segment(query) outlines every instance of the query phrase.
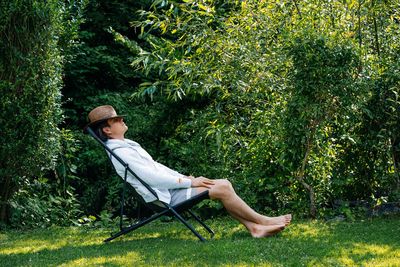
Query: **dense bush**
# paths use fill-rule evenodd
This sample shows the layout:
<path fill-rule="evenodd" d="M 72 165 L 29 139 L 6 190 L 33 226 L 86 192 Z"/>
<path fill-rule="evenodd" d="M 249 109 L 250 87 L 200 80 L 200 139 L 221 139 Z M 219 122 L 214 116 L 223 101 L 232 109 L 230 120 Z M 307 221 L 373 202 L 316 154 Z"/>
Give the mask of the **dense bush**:
<path fill-rule="evenodd" d="M 102 149 L 90 138 L 82 133 L 87 113 L 97 105 L 110 104 L 125 116 L 129 129 L 127 137 L 139 142 L 157 160 L 183 173 L 230 179 L 239 193 L 253 208 L 272 214 L 286 209 L 301 215 L 333 215 L 331 208 L 338 207 L 349 216 L 349 203 L 397 201 L 400 187 L 399 168 L 400 151 L 399 124 L 399 22 L 398 4 L 387 1 L 330 1 L 321 4 L 317 1 L 205 1 L 143 0 L 139 1 L 91 0 L 84 13 L 85 22 L 76 33 L 77 24 L 72 21 L 62 22 L 65 15 L 79 8 L 78 1 L 67 1 L 68 5 L 52 1 L 45 3 L 25 0 L 17 3 L 4 3 L 0 18 L 2 38 L 0 48 L 3 55 L 0 67 L 2 97 L 2 122 L 6 129 L 19 129 L 9 131 L 2 136 L 14 142 L 2 148 L 1 171 L 14 170 L 10 176 L 1 175 L 2 200 L 10 195 L 3 188 L 11 188 L 15 193 L 13 222 L 29 217 L 29 208 L 34 218 L 43 217 L 43 226 L 62 217 L 68 220 L 82 213 L 108 219 L 118 213 L 120 182 Z M 65 129 L 60 147 L 56 124 L 61 121 L 58 91 L 62 66 L 62 51 L 69 54 L 66 58 L 62 105 L 65 116 L 61 126 Z M 71 213 L 63 214 L 56 207 L 56 202 L 70 206 Z M 133 215 L 138 204 L 131 202 L 128 212 Z M 43 214 L 47 210 L 59 215 L 51 218 Z M 21 157 L 29 158 L 25 165 L 18 165 Z M 20 35 L 23 42 L 8 43 Z M 68 49 L 59 50 L 69 43 L 75 43 Z M 34 27 L 35 23 L 41 23 L 47 27 Z M 9 20 L 10 14 L 17 15 L 15 20 Z M 221 206 L 207 203 L 213 209 Z M 42 172 L 55 166 L 55 171 Z M 25 201 L 30 196 L 34 200 L 30 203 Z"/>
<path fill-rule="evenodd" d="M 60 139 L 61 149 L 55 169 L 44 173 L 36 179 L 28 178 L 19 179 L 18 190 L 14 195 L 10 203 L 11 208 L 10 225 L 17 228 L 47 227 L 53 225 L 70 225 L 78 219 L 82 215 L 82 205 L 77 199 L 73 182 L 79 178 L 76 175 L 76 166 L 74 162 L 76 154 L 80 147 L 79 143 L 70 131 L 62 129 Z"/>
<path fill-rule="evenodd" d="M 275 2 L 269 4 L 257 1 L 233 2 L 228 10 L 221 1 L 159 1 L 152 10 L 141 11 L 142 19 L 133 24 L 140 32 L 140 42 L 115 34 L 116 40 L 131 48 L 136 58 L 131 64 L 146 75 L 146 81 L 141 84 L 142 95 L 163 95 L 177 102 L 188 99 L 208 100 L 201 110 L 185 105 L 181 111 L 185 116 L 173 135 L 163 141 L 174 154 L 181 154 L 176 159 L 178 165 L 186 166 L 185 157 L 193 159 L 188 171 L 219 177 L 229 177 L 245 199 L 259 209 L 269 206 L 275 209 L 287 207 L 304 214 L 310 201 L 312 217 L 326 208 L 334 207 L 337 200 L 372 200 L 380 194 L 396 196 L 388 183 L 398 184 L 397 138 L 394 130 L 398 125 L 398 101 L 396 97 L 398 85 L 393 83 L 398 66 L 393 60 L 399 41 L 394 38 L 400 29 L 393 17 L 391 4 L 371 1 L 364 2 L 359 6 L 348 3 L 330 3 L 319 5 L 313 1 L 283 5 Z M 375 131 L 377 135 L 366 144 L 363 139 Z M 377 125 L 389 125 L 374 130 L 368 125 L 369 121 Z M 348 162 L 358 158 L 357 168 Z M 383 76 L 381 70 L 386 68 L 391 70 Z M 378 32 L 391 32 L 381 37 Z M 375 26 L 369 28 L 368 20 Z"/>
<path fill-rule="evenodd" d="M 1 109 L 0 122 L 3 128 L 1 137 L 0 166 L 0 204 L 1 208 L 0 221 L 4 222 L 8 217 L 9 201 L 18 190 L 25 190 L 33 184 L 35 177 L 41 177 L 45 171 L 55 167 L 57 158 L 60 151 L 59 130 L 57 126 L 62 118 L 60 104 L 60 93 L 64 53 L 72 40 L 75 23 L 67 18 L 69 10 L 67 5 L 59 1 L 46 1 L 24 0 L 22 1 L 1 1 L 0 22 L 0 87 L 1 97 L 0 101 Z M 75 6 L 72 1 L 70 7 Z"/>
<path fill-rule="evenodd" d="M 355 52 L 355 48 L 349 45 L 339 45 L 336 39 L 331 47 L 321 34 L 317 35 L 305 32 L 291 45 L 289 53 L 293 62 L 289 77 L 287 104 L 282 120 L 284 125 L 284 141 L 282 145 L 282 153 L 283 159 L 282 164 L 309 194 L 310 215 L 316 218 L 317 206 L 324 207 L 330 199 L 327 194 L 331 193 L 332 171 L 335 167 L 337 145 L 334 139 L 342 139 L 342 135 L 348 134 L 346 118 L 355 111 L 358 104 L 358 98 L 362 93 L 357 82 L 357 65 L 359 61 Z"/>

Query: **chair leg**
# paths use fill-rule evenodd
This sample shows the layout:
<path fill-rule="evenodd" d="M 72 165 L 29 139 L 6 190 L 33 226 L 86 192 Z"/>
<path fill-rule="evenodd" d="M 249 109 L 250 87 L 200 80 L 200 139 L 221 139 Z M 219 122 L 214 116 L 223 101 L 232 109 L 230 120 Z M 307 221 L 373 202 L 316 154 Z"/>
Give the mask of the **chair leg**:
<path fill-rule="evenodd" d="M 180 221 L 188 228 L 191 230 L 193 234 L 197 236 L 202 242 L 206 241 L 206 239 L 195 230 L 192 225 L 191 225 L 176 211 L 172 208 L 169 208 L 162 212 L 155 214 L 152 216 L 126 228 L 120 229 L 122 230 L 113 235 L 109 238 L 105 239 L 104 242 L 108 242 L 120 236 L 124 235 L 145 225 L 170 212 Z M 200 220 L 200 218 L 195 215 L 192 211 L 188 210 L 192 217 L 197 221 L 210 233 L 212 237 L 214 236 L 214 232 L 204 223 Z"/>
<path fill-rule="evenodd" d="M 188 211 L 194 219 L 206 229 L 211 235 L 212 238 L 215 234 L 214 231 L 210 228 L 196 215 L 190 210 L 188 210 Z"/>
<path fill-rule="evenodd" d="M 173 209 L 169 209 L 171 210 L 165 210 L 165 211 L 154 215 L 146 219 L 128 227 L 120 231 L 113 235 L 109 238 L 105 239 L 104 242 L 108 242 L 120 236 L 124 235 L 145 225 L 151 222 L 164 215 L 169 211 L 173 213 L 175 217 L 179 220 L 195 234 L 202 242 L 206 241 L 206 239 L 202 236 L 178 213 Z M 199 218 L 193 217 L 211 233 L 213 233 L 211 229 L 207 227 L 204 223 L 201 222 Z M 190 212 L 194 217 L 195 215 Z"/>
<path fill-rule="evenodd" d="M 192 233 L 196 235 L 200 240 L 200 241 L 204 242 L 207 240 L 197 232 L 183 217 L 173 209 L 170 209 L 170 210 L 174 215 L 176 217 L 187 227 L 192 231 Z"/>
<path fill-rule="evenodd" d="M 122 230 L 113 235 L 109 238 L 105 239 L 104 242 L 108 242 L 118 237 L 126 234 L 143 226 L 149 223 L 162 216 L 168 212 L 168 210 L 164 211 L 166 212 L 162 212 L 154 215 L 137 223 L 126 228 L 120 229 Z"/>

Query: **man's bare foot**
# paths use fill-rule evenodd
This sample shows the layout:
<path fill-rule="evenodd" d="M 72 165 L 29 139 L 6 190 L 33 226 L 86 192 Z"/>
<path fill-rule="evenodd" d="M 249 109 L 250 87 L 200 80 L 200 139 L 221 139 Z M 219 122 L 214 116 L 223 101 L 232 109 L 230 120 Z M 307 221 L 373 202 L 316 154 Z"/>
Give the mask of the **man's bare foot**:
<path fill-rule="evenodd" d="M 287 226 L 290 224 L 292 217 L 292 215 L 291 214 L 287 214 L 285 215 L 274 217 L 270 217 L 264 216 L 265 218 L 263 225 L 282 225 Z"/>
<path fill-rule="evenodd" d="M 255 224 L 251 226 L 250 232 L 253 237 L 256 238 L 268 237 L 278 233 L 284 229 L 286 227 L 283 225 L 271 225 L 267 226 L 265 225 Z"/>

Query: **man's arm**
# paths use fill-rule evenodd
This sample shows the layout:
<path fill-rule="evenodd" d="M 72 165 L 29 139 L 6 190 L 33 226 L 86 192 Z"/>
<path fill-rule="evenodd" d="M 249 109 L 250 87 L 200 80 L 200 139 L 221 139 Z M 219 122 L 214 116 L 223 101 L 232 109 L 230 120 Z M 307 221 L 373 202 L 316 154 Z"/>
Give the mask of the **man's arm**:
<path fill-rule="evenodd" d="M 196 177 L 189 175 L 190 176 L 183 175 L 176 171 L 171 169 L 168 167 L 160 163 L 156 162 L 155 163 L 155 164 L 171 174 L 191 180 L 191 187 L 205 187 L 210 188 L 214 183 L 212 180 L 201 176 L 196 178 Z"/>
<path fill-rule="evenodd" d="M 134 173 L 138 175 L 142 180 L 151 186 L 156 188 L 165 189 L 183 188 L 187 188 L 191 187 L 192 183 L 192 179 L 188 178 L 181 174 L 168 171 L 161 167 L 154 161 L 150 158 L 142 157 L 138 152 L 133 149 L 129 148 L 122 148 L 115 151 L 115 152 L 123 161 L 127 163 Z M 120 163 L 115 160 L 112 161 L 120 175 L 124 172 L 124 167 Z"/>

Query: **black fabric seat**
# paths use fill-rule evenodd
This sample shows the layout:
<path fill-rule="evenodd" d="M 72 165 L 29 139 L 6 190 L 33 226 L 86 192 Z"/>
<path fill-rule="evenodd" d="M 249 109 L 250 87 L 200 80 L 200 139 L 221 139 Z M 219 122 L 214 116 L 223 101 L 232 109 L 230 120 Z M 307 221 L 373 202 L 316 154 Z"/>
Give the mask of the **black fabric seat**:
<path fill-rule="evenodd" d="M 209 192 L 205 191 L 187 200 L 173 206 L 167 203 L 159 201 L 158 205 L 151 203 L 144 203 L 146 207 L 150 208 L 154 213 L 153 215 L 142 219 L 138 222 L 126 227 L 123 226 L 124 200 L 126 187 L 130 186 L 127 182 L 128 171 L 131 174 L 141 183 L 158 199 L 157 195 L 151 187 L 141 179 L 129 168 L 128 164 L 119 157 L 108 147 L 105 144 L 94 132 L 92 128 L 88 127 L 84 131 L 97 140 L 108 153 L 122 164 L 125 168 L 125 174 L 123 178 L 123 188 L 121 197 L 120 212 L 120 231 L 114 234 L 103 242 L 108 242 L 120 236 L 124 235 L 141 227 L 163 216 L 171 216 L 176 218 L 189 229 L 196 236 L 202 241 L 205 241 L 205 238 L 193 228 L 193 227 L 187 220 L 183 218 L 181 214 L 185 212 L 189 213 L 193 219 L 194 219 L 210 233 L 211 237 L 214 236 L 214 232 L 197 216 L 190 210 L 193 206 L 204 200 L 209 198 Z M 138 198 L 142 198 L 139 194 L 135 194 Z M 144 202 L 143 198 L 138 201 Z"/>

